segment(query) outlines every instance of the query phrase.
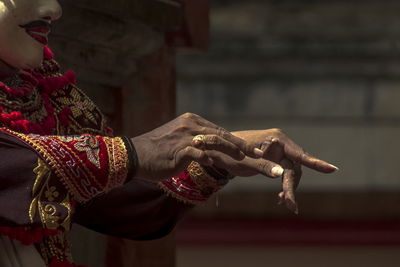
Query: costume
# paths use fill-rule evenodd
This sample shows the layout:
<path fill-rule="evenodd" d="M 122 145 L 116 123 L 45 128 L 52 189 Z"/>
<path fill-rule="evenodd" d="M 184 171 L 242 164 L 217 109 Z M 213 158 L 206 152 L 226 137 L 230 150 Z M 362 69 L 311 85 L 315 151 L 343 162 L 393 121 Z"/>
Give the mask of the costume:
<path fill-rule="evenodd" d="M 205 201 L 214 192 L 223 186 L 210 176 L 203 172 L 200 166 L 194 163 L 179 175 L 155 184 L 131 178 L 134 166 L 132 156 L 134 149 L 128 138 L 112 137 L 112 130 L 106 126 L 104 117 L 100 111 L 83 92 L 76 87 L 74 73 L 70 71 L 61 76 L 59 65 L 54 61 L 52 52 L 45 46 L 44 53 L 44 62 L 40 68 L 29 71 L 24 71 L 0 84 L 0 175 L 1 182 L 0 199 L 0 233 L 6 242 L 11 239 L 19 241 L 23 244 L 37 249 L 46 265 L 53 267 L 74 267 L 69 248 L 68 233 L 73 222 L 79 223 L 89 228 L 103 233 L 137 240 L 157 238 L 167 234 L 184 214 L 197 203 Z"/>

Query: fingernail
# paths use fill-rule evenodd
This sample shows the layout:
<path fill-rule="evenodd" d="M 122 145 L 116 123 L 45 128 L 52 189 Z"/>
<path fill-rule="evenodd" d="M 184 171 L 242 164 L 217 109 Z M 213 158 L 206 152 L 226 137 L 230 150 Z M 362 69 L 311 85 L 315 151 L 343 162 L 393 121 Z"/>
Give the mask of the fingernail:
<path fill-rule="evenodd" d="M 337 172 L 339 169 L 337 166 L 330 164 L 329 164 L 331 167 L 336 169 Z"/>
<path fill-rule="evenodd" d="M 284 171 L 284 169 L 283 168 L 279 166 L 276 166 L 272 168 L 271 171 L 271 172 L 275 177 L 279 177 L 283 175 Z"/>
<path fill-rule="evenodd" d="M 260 157 L 263 157 L 264 153 L 261 149 L 257 148 L 254 149 L 254 154 Z"/>

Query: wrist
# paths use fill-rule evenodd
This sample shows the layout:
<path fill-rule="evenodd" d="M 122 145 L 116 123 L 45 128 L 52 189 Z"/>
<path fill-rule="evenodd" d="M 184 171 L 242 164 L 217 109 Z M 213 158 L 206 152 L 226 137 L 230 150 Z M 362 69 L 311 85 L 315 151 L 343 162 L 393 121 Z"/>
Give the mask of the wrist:
<path fill-rule="evenodd" d="M 132 141 L 129 137 L 123 136 L 121 138 L 125 145 L 127 151 L 128 161 L 128 172 L 126 182 L 128 182 L 133 178 L 136 173 L 138 169 L 138 157 L 136 149 Z"/>
<path fill-rule="evenodd" d="M 220 190 L 227 182 L 226 176 L 224 179 L 219 179 L 221 175 L 220 174 L 216 175 L 217 179 L 211 175 L 197 162 L 193 161 L 189 165 L 186 170 L 179 175 L 163 181 L 159 183 L 160 187 L 169 195 L 185 203 L 193 205 L 199 204 L 207 201 L 212 194 Z"/>
<path fill-rule="evenodd" d="M 235 176 L 226 171 L 226 170 L 218 168 L 215 166 L 207 166 L 201 165 L 205 172 L 214 179 L 216 180 L 217 184 L 221 187 L 226 185 L 229 181 L 235 177 Z"/>

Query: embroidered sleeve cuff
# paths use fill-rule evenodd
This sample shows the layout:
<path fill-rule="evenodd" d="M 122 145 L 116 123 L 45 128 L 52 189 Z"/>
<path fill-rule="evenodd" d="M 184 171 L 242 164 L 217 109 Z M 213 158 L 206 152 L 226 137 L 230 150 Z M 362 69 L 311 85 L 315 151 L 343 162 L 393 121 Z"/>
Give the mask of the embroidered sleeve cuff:
<path fill-rule="evenodd" d="M 22 134 L 3 128 L 2 131 L 17 137 L 30 145 L 51 168 L 70 193 L 71 193 L 76 201 L 81 202 L 85 202 L 91 199 L 95 196 L 101 193 L 123 184 L 127 178 L 129 163 L 127 152 L 124 141 L 120 137 L 114 138 L 89 135 L 71 136 L 51 136 L 29 135 Z"/>
<path fill-rule="evenodd" d="M 192 162 L 184 172 L 179 175 L 163 181 L 159 183 L 159 186 L 169 195 L 175 198 L 188 204 L 196 205 L 204 202 L 214 193 L 221 189 L 226 183 L 221 184 L 218 180 L 213 177 L 206 172 L 200 164 L 196 162 Z"/>

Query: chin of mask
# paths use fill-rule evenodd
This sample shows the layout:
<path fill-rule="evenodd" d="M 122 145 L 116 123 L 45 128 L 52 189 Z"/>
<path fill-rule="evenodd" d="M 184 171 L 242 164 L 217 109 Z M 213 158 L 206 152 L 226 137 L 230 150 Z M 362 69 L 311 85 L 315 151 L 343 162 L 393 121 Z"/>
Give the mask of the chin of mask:
<path fill-rule="evenodd" d="M 0 58 L 5 64 L 1 64 L 3 68 L 30 69 L 40 66 L 43 59 L 43 47 L 48 43 L 48 35 L 51 29 L 51 21 L 58 19 L 61 15 L 61 8 L 57 0 L 0 0 Z"/>

